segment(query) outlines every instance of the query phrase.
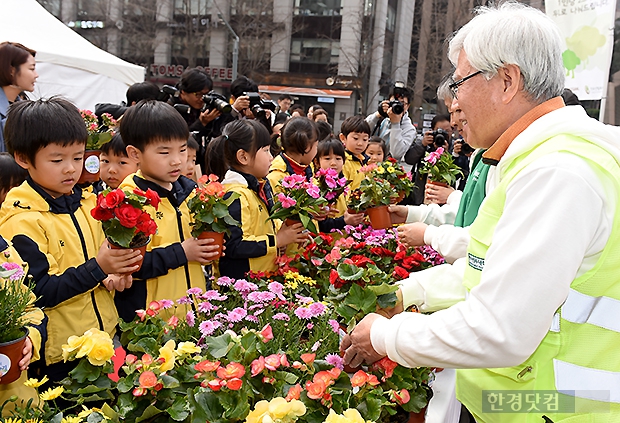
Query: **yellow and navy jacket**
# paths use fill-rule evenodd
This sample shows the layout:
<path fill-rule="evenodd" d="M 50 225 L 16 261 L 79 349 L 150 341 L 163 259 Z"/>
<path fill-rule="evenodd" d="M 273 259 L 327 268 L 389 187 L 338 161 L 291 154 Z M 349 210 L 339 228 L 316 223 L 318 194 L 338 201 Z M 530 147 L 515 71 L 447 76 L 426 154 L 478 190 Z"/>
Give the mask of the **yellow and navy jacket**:
<path fill-rule="evenodd" d="M 136 187 L 145 190 L 150 188 L 160 196 L 161 200 L 157 211 L 151 207 L 145 208 L 157 224 L 157 232 L 148 244 L 142 268 L 133 275 L 134 282 L 131 288 L 115 294 L 115 301 L 120 317 L 129 322 L 135 317 L 135 310 L 144 309 L 152 301 L 167 299 L 175 301 L 186 295 L 186 291 L 193 287 L 206 288 L 206 279 L 199 262 L 188 262 L 187 258 L 181 244 L 186 239 L 191 237 L 190 216 L 187 201 L 196 186 L 195 182 L 183 175 L 172 184 L 172 189 L 168 190 L 153 182 L 145 180 L 139 172 L 127 177 L 118 188 L 133 191 Z M 175 313 L 178 317 L 184 317 L 187 311 L 184 306 L 177 306 Z"/>
<path fill-rule="evenodd" d="M 276 234 L 282 223 L 278 220 L 268 220 L 273 204 L 273 193 L 268 179 L 261 184 L 254 176 L 236 171 L 229 170 L 226 174 L 223 184 L 227 192 L 235 192 L 241 196 L 229 206 L 229 212 L 233 218 L 240 222 L 241 226 L 229 226 L 230 236 L 226 236 L 226 251 L 219 261 L 219 270 L 221 275 L 237 279 L 244 278 L 246 273 L 251 270 L 268 272 L 277 270 L 276 260 L 277 256 Z"/>
<path fill-rule="evenodd" d="M 361 183 L 365 176 L 360 170 L 364 166 L 368 163 L 368 157 L 363 153 L 361 158 L 355 155 L 348 150 L 345 150 L 345 160 L 342 172 L 347 179 L 351 181 L 351 185 L 350 186 L 351 190 L 355 190 L 360 187 Z"/>
<path fill-rule="evenodd" d="M 24 383 L 27 379 L 27 372 L 22 372 L 20 378 L 13 383 L 0 385 L 0 405 L 8 400 L 11 396 L 15 395 L 19 398 L 17 404 L 23 408 L 31 398 L 35 407 L 39 399 L 37 392 L 34 388 L 25 386 Z M 31 363 L 40 359 L 41 337 L 40 333 L 37 328 L 43 322 L 44 316 L 42 310 L 35 305 L 36 296 L 31 293 L 31 302 L 24 320 L 27 323 L 28 335 L 31 340 L 33 345 Z M 0 264 L 10 262 L 22 265 L 25 264 L 14 248 L 0 235 Z M 7 415 L 11 404 L 7 404 L 7 407 L 3 410 L 5 418 Z"/>
<path fill-rule="evenodd" d="M 281 185 L 282 180 L 286 177 L 295 174 L 294 168 L 291 164 L 291 159 L 287 157 L 284 153 L 280 153 L 273 161 L 270 167 L 269 173 L 267 177 L 275 193 L 283 192 L 283 189 Z M 312 166 L 307 166 L 304 170 L 306 179 L 311 180 L 313 176 Z"/>
<path fill-rule="evenodd" d="M 34 293 L 38 298 L 36 305 L 44 309 L 46 319 L 39 328 L 42 336 L 43 345 L 41 352 L 47 366 L 62 361 L 62 346 L 71 335 L 81 335 L 88 329 L 97 328 L 113 335 L 118 319 L 112 294 L 100 283 L 107 277 L 95 259 L 104 238 L 100 223 L 89 214 L 97 202 L 94 195 L 75 187 L 72 193 L 54 199 L 28 177 L 25 182 L 8 193 L 0 212 L 0 229 L 3 235 L 11 241 L 15 249 L 27 264 L 34 283 Z"/>

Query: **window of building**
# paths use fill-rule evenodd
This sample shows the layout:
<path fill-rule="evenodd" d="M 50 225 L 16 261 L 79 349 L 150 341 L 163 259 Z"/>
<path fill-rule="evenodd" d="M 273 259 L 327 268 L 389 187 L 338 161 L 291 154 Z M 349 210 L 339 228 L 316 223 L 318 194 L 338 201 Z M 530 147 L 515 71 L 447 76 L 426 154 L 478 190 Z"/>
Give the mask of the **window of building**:
<path fill-rule="evenodd" d="M 364 16 L 370 16 L 373 14 L 374 10 L 374 4 L 376 0 L 365 0 L 364 3 Z"/>
<path fill-rule="evenodd" d="M 231 15 L 239 15 L 260 16 L 273 15 L 273 0 L 232 0 L 231 5 Z"/>
<path fill-rule="evenodd" d="M 389 6 L 388 6 L 386 22 L 386 30 L 391 32 L 395 32 L 396 22 L 396 11 L 393 7 Z"/>
<path fill-rule="evenodd" d="M 341 11 L 341 0 L 324 0 L 320 1 L 312 0 L 295 0 L 294 9 L 294 14 L 299 15 L 314 15 L 327 16 L 340 15 Z"/>
<path fill-rule="evenodd" d="M 174 0 L 174 15 L 206 15 L 208 10 L 210 10 L 212 6 L 212 0 Z"/>
<path fill-rule="evenodd" d="M 38 0 L 38 1 L 45 9 L 56 17 L 59 18 L 61 17 L 61 0 Z"/>
<path fill-rule="evenodd" d="M 208 59 L 210 47 L 210 38 L 206 36 L 189 38 L 184 35 L 173 35 L 171 41 L 171 50 L 172 62 L 176 64 L 181 64 L 185 66 L 208 66 Z"/>
<path fill-rule="evenodd" d="M 290 60 L 291 62 L 314 63 L 321 64 L 336 63 L 338 60 L 340 45 L 339 41 L 334 41 L 323 39 L 293 39 L 291 45 L 291 51 Z"/>

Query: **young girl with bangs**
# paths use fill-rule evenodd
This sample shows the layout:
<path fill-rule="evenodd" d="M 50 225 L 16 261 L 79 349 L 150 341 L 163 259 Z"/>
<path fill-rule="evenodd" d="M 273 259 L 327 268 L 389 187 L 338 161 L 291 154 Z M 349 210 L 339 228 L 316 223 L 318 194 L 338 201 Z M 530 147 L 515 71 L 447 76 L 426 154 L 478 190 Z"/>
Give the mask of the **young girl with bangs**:
<path fill-rule="evenodd" d="M 210 142 L 206 153 L 207 172 L 218 176 L 228 192 L 236 192 L 241 196 L 230 205 L 229 210 L 232 217 L 242 224 L 238 226 L 229 226 L 230 236 L 226 236 L 226 254 L 219 260 L 219 271 L 221 275 L 237 279 L 243 278 L 249 270 L 269 272 L 277 269 L 276 260 L 278 253 L 290 244 L 304 242 L 307 238 L 300 223 L 291 226 L 283 225 L 278 221 L 268 220 L 274 203 L 272 187 L 266 178 L 273 158 L 270 152 L 270 137 L 264 126 L 253 120 L 238 120 L 230 123 L 223 129 L 223 135 Z"/>

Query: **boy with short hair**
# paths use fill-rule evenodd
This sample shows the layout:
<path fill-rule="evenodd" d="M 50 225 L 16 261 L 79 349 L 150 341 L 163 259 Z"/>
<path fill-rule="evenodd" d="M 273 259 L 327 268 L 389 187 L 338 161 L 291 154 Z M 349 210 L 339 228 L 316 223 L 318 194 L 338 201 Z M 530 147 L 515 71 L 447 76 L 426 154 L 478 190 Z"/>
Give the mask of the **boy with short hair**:
<path fill-rule="evenodd" d="M 16 102 L 11 106 L 5 128 L 5 137 L 8 149 L 19 165 L 27 170 L 29 175 L 25 182 L 10 191 L 0 212 L 0 227 L 3 235 L 12 242 L 15 249 L 28 266 L 34 281 L 34 292 L 39 298 L 35 305 L 44 308 L 45 319 L 41 326 L 43 344 L 41 355 L 45 359 L 30 366 L 31 373 L 38 378 L 46 374 L 51 381 L 61 381 L 77 363 L 62 361 L 62 346 L 71 335 L 81 335 L 88 329 L 97 328 L 113 335 L 118 319 L 112 295 L 102 284 L 109 274 L 130 273 L 136 270 L 140 255 L 138 250 L 113 250 L 104 239 L 100 224 L 90 214 L 97 201 L 93 194 L 80 189 L 76 184 L 82 170 L 87 133 L 79 111 L 73 104 L 59 97 L 46 100 Z"/>
<path fill-rule="evenodd" d="M 116 133 L 110 141 L 102 145 L 100 157 L 100 169 L 101 191 L 107 188 L 116 189 L 128 175 L 135 173 L 139 168 L 139 164 L 135 161 L 129 158 L 126 151 L 126 147 L 122 139 L 120 134 Z M 99 190 L 95 189 L 96 193 Z"/>
<path fill-rule="evenodd" d="M 191 134 L 187 142 L 188 156 L 187 162 L 185 167 L 183 173 L 186 177 L 195 181 L 202 175 L 197 175 L 197 169 L 196 165 L 198 152 L 200 151 L 200 147 L 198 143 Z"/>
<path fill-rule="evenodd" d="M 212 245 L 213 239 L 196 239 L 191 237 L 190 217 L 187 202 L 197 184 L 183 175 L 187 161 L 187 141 L 189 137 L 188 127 L 182 116 L 171 106 L 163 102 L 149 100 L 140 102 L 126 111 L 120 125 L 120 130 L 129 157 L 140 163 L 140 170 L 123 181 L 120 188 L 131 190 L 138 188 L 145 190 L 149 188 L 158 193 L 161 199 L 157 212 L 149 210 L 158 227 L 157 233 L 148 245 L 143 266 L 140 271 L 133 274 L 133 286 L 129 289 L 115 294 L 115 301 L 121 318 L 131 322 L 137 309 L 145 309 L 150 302 L 163 299 L 176 300 L 186 295 L 188 289 L 196 287 L 206 290 L 206 281 L 200 264 L 208 264 L 220 247 Z M 183 306 L 172 312 L 183 318 L 187 311 Z"/>
<path fill-rule="evenodd" d="M 348 117 L 342 124 L 340 136 L 339 136 L 345 147 L 346 151 L 346 158 L 343 169 L 343 174 L 347 179 L 352 181 L 350 185 L 352 191 L 360 187 L 361 182 L 364 178 L 364 174 L 360 170 L 368 161 L 368 157 L 364 152 L 366 149 L 371 132 L 370 127 L 362 115 Z"/>

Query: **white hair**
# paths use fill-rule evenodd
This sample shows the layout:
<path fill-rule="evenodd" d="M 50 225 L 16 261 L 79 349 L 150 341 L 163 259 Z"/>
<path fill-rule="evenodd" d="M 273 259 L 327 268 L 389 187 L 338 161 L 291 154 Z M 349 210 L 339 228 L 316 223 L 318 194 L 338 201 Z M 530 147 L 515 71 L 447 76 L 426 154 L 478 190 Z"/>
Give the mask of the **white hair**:
<path fill-rule="evenodd" d="M 513 1 L 508 1 L 496 6 L 481 7 L 477 8 L 475 17 L 458 31 L 450 42 L 448 55 L 451 62 L 456 66 L 460 52 L 464 50 L 472 67 L 483 72 L 487 80 L 495 75 L 502 66 L 510 64 L 518 66 L 523 77 L 525 94 L 535 102 L 540 103 L 562 94 L 565 82 L 565 76 L 562 58 L 562 37 L 555 23 L 541 11 Z"/>
<path fill-rule="evenodd" d="M 454 98 L 452 91 L 449 86 L 453 81 L 454 83 L 452 76 L 454 72 L 450 72 L 450 73 L 444 76 L 441 81 L 438 87 L 437 92 L 437 99 L 445 101 L 449 100 L 451 102 Z"/>

